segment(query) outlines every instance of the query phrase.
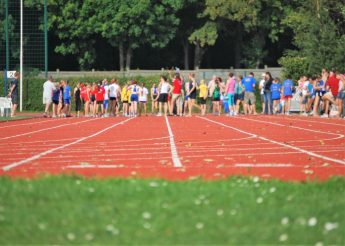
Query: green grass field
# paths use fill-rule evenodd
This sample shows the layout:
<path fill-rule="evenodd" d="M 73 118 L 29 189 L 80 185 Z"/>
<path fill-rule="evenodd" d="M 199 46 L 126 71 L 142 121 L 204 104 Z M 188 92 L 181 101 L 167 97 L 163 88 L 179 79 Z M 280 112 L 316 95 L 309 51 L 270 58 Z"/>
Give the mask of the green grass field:
<path fill-rule="evenodd" d="M 332 244 L 345 245 L 345 179 L 339 178 L 325 182 L 289 183 L 273 180 L 265 181 L 243 178 L 233 178 L 221 181 L 203 181 L 199 180 L 178 182 L 171 182 L 159 180 L 114 179 L 100 180 L 88 180 L 78 177 L 47 177 L 34 180 L 12 180 L 2 177 L 0 181 L 0 244 L 157 244 L 291 244 L 325 245 Z"/>

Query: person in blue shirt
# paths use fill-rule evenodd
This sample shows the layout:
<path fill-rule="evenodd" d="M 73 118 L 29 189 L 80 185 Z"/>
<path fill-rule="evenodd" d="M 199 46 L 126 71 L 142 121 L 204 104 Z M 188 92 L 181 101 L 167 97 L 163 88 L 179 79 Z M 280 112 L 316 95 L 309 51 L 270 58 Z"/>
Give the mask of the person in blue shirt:
<path fill-rule="evenodd" d="M 271 98 L 273 102 L 273 113 L 276 114 L 278 110 L 278 106 L 280 106 L 281 89 L 281 85 L 279 83 L 279 79 L 277 78 L 273 80 L 273 82 L 270 87 L 271 94 Z"/>
<path fill-rule="evenodd" d="M 323 81 L 321 76 L 317 76 L 315 84 L 313 89 L 315 93 L 314 105 L 313 106 L 313 111 L 310 115 L 317 116 L 319 115 L 319 108 L 320 100 L 326 93 L 326 83 Z"/>
<path fill-rule="evenodd" d="M 244 112 L 246 115 L 250 113 L 251 111 L 254 115 L 258 114 L 256 112 L 256 100 L 254 92 L 256 83 L 256 81 L 254 77 L 254 73 L 251 72 L 249 75 L 242 79 L 242 84 L 244 87 Z"/>
<path fill-rule="evenodd" d="M 290 75 L 288 75 L 287 78 L 288 79 L 284 81 L 282 87 L 283 97 L 285 101 L 285 111 L 286 115 L 289 115 L 291 104 L 291 100 L 293 92 L 293 87 L 294 85 L 292 79 Z"/>
<path fill-rule="evenodd" d="M 64 113 L 66 117 L 70 116 L 70 112 L 71 108 L 70 106 L 71 102 L 71 89 L 69 85 L 69 82 L 67 81 L 62 82 L 64 83 L 64 99 L 65 111 Z"/>

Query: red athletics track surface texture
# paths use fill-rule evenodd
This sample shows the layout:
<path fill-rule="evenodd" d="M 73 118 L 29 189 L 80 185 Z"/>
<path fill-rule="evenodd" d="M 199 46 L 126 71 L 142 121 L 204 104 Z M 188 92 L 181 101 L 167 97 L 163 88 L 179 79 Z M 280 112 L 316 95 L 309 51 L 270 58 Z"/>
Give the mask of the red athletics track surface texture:
<path fill-rule="evenodd" d="M 190 118 L 174 117 L 101 118 L 35 119 L 0 124 L 0 175 L 8 175 L 14 177 L 32 177 L 42 174 L 74 173 L 94 177 L 127 177 L 164 178 L 174 180 L 202 177 L 208 179 L 224 178 L 231 175 L 253 175 L 265 178 L 277 178 L 286 180 L 326 179 L 332 176 L 345 176 L 345 121 L 340 119 L 324 119 L 316 118 L 271 116 L 229 117 L 224 116 L 216 117 L 212 116 L 202 117 L 195 116 Z"/>

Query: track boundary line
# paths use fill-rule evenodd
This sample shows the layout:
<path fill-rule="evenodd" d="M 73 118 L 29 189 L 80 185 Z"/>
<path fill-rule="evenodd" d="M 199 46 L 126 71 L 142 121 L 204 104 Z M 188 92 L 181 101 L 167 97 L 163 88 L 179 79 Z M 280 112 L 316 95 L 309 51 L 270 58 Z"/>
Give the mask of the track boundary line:
<path fill-rule="evenodd" d="M 255 137 L 260 139 L 266 141 L 279 145 L 292 149 L 297 150 L 295 151 L 301 152 L 308 155 L 337 163 L 344 165 L 345 165 L 345 161 L 344 161 L 337 159 L 332 158 L 322 155 L 317 154 L 313 152 L 309 151 L 293 146 L 286 144 L 273 140 L 260 136 L 259 135 L 244 131 L 234 127 L 224 124 L 220 122 L 197 116 L 197 117 L 216 124 L 221 125 L 228 128 L 244 133 L 248 135 L 255 136 Z"/>
<path fill-rule="evenodd" d="M 14 168 L 22 165 L 34 160 L 41 158 L 41 157 L 49 154 L 61 149 L 65 148 L 83 141 L 98 135 L 117 126 L 125 123 L 135 118 L 130 118 L 125 120 L 124 120 L 117 123 L 102 130 L 88 136 L 84 137 L 81 138 L 73 142 L 45 151 L 25 159 L 20 161 L 9 164 L 3 167 L 2 168 L 3 171 L 8 171 Z"/>
<path fill-rule="evenodd" d="M 174 137 L 169 121 L 167 116 L 165 116 L 165 119 L 169 134 L 170 144 L 171 153 L 174 167 L 178 167 L 176 168 L 182 167 L 182 164 L 178 156 L 177 149 L 175 144 Z"/>
<path fill-rule="evenodd" d="M 75 122 L 71 123 L 62 124 L 60 125 L 48 128 L 44 128 L 39 130 L 34 131 L 10 136 L 6 137 L 0 138 L 0 140 L 4 140 L 18 137 L 27 135 L 36 133 L 54 129 L 59 128 L 64 126 L 68 126 L 72 125 L 79 124 L 86 122 L 92 121 L 97 119 L 99 118 L 93 118 L 95 119 L 90 119 L 82 121 Z"/>

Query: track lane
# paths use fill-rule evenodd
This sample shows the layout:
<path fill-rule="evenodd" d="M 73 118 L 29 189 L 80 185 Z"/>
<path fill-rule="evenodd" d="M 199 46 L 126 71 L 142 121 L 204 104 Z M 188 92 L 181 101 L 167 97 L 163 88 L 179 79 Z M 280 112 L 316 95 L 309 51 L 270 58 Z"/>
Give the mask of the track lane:
<path fill-rule="evenodd" d="M 164 118 L 160 117 L 154 118 L 138 117 L 124 124 L 111 129 L 103 133 L 65 149 L 60 153 L 53 153 L 45 155 L 21 168 L 17 168 L 10 172 L 11 175 L 22 176 L 28 175 L 31 176 L 46 172 L 55 174 L 62 173 L 75 173 L 88 176 L 121 176 L 126 177 L 134 175 L 139 175 L 145 177 L 156 177 L 175 176 L 169 141 L 168 132 Z M 151 160 L 152 155 L 159 158 Z"/>

